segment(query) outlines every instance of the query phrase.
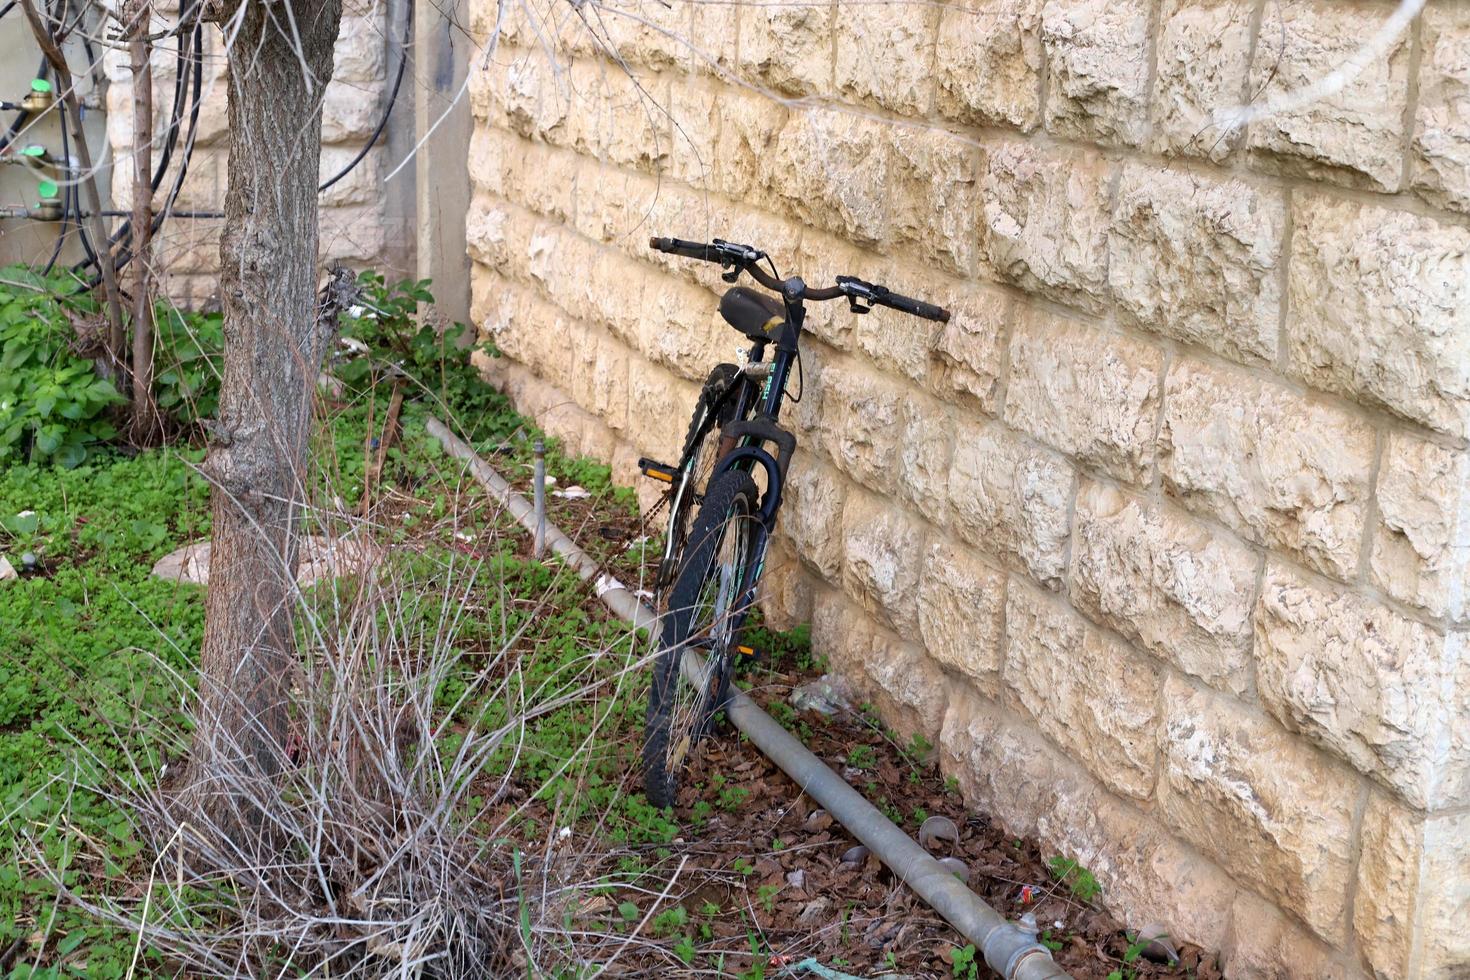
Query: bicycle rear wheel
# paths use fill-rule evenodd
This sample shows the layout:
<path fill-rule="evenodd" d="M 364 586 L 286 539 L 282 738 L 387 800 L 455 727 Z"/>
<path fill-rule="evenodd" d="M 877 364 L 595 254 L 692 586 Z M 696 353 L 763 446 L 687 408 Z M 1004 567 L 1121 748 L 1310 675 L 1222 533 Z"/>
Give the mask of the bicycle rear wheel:
<path fill-rule="evenodd" d="M 738 646 L 736 622 L 753 567 L 758 488 L 748 472 L 729 471 L 712 480 L 690 533 L 688 553 L 670 594 L 650 690 L 642 755 L 645 791 L 651 803 L 658 807 L 674 806 L 680 777 L 727 695 L 731 671 Z M 685 652 L 691 650 L 703 654 L 704 668 L 693 678 L 684 671 Z"/>
<path fill-rule="evenodd" d="M 717 460 L 720 429 L 733 420 L 737 404 L 735 387 L 740 381 L 739 369 L 735 364 L 722 363 L 712 369 L 705 382 L 691 418 L 681 458 L 692 460 L 687 479 L 674 489 L 670 502 L 670 513 L 664 552 L 655 577 L 654 590 L 660 600 L 677 575 L 684 550 L 710 475 Z"/>

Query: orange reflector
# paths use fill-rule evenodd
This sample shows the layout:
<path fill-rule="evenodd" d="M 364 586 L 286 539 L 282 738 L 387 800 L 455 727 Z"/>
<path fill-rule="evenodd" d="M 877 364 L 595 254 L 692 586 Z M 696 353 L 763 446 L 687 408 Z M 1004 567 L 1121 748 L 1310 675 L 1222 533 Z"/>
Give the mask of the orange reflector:
<path fill-rule="evenodd" d="M 755 656 L 755 651 L 753 647 L 742 645 L 737 647 L 739 653 L 746 656 Z"/>

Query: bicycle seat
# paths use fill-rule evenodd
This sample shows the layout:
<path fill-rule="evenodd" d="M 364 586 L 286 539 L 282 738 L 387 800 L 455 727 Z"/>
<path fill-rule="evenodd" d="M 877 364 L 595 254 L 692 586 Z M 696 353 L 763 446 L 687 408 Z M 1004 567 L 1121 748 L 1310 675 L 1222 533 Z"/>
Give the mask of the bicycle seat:
<path fill-rule="evenodd" d="M 781 300 L 749 288 L 737 286 L 725 292 L 720 303 L 720 313 L 731 326 L 752 340 L 774 342 L 779 340 L 781 327 L 785 325 L 785 310 Z"/>

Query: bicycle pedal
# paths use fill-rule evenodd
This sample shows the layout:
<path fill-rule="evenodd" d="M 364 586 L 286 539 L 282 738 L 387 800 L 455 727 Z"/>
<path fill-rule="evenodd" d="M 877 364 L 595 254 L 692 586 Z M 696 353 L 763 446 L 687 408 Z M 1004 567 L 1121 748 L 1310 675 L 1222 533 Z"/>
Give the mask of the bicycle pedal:
<path fill-rule="evenodd" d="M 663 482 L 671 484 L 676 481 L 678 474 L 678 469 L 647 458 L 640 458 L 637 465 L 644 476 Z"/>

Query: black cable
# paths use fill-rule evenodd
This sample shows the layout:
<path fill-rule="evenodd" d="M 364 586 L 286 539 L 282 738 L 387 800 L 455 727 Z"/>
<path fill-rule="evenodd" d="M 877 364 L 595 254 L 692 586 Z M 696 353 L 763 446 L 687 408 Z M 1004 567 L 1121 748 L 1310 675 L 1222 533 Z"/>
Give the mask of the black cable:
<path fill-rule="evenodd" d="M 405 5 L 406 9 L 403 39 L 401 45 L 399 63 L 386 108 L 370 138 L 353 159 L 337 174 L 319 186 L 318 192 L 324 192 L 342 179 L 355 168 L 376 144 L 391 117 L 405 73 L 412 33 L 414 4 L 410 2 Z"/>

